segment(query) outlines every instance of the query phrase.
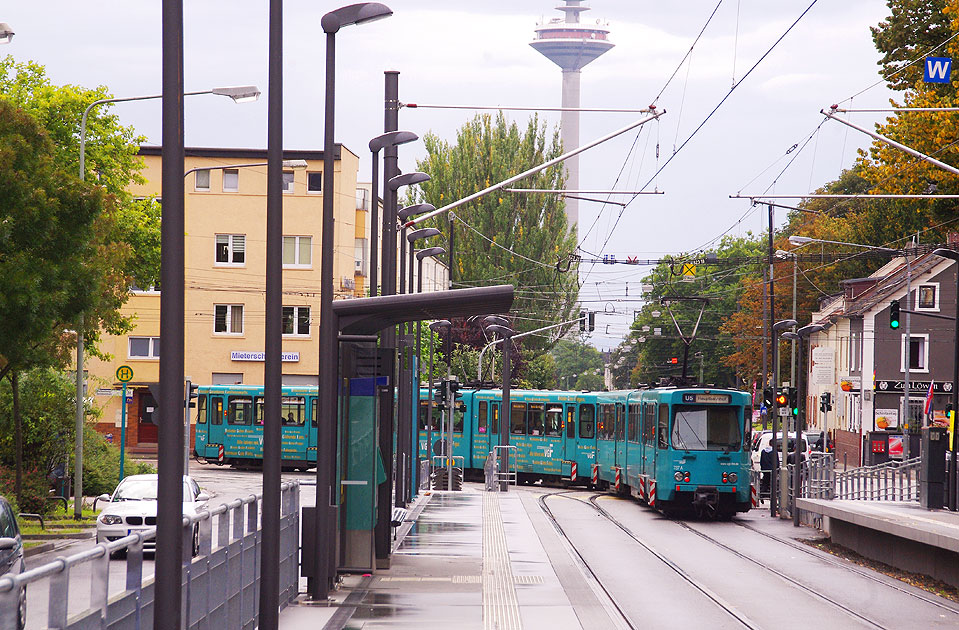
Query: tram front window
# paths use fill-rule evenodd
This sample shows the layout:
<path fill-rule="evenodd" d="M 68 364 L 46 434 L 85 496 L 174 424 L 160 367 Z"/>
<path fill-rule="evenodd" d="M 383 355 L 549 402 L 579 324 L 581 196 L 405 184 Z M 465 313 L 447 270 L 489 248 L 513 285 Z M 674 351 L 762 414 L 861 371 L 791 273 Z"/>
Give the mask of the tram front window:
<path fill-rule="evenodd" d="M 673 448 L 688 450 L 720 450 L 729 451 L 740 448 L 742 441 L 737 407 L 690 405 L 676 405 L 674 414 L 671 440 Z"/>

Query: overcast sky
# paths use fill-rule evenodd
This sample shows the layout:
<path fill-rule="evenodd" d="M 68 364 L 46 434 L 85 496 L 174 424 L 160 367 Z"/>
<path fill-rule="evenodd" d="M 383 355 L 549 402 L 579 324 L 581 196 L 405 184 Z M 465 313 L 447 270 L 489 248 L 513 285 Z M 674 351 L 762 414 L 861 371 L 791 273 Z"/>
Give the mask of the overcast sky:
<path fill-rule="evenodd" d="M 699 132 L 648 186 L 666 194 L 640 197 L 621 212 L 618 206 L 581 202 L 581 246 L 592 254 L 654 259 L 666 254 L 700 250 L 726 232 L 736 235 L 763 230 L 765 211 L 750 210 L 749 201 L 729 199 L 730 194 L 773 192 L 790 195 L 810 191 L 849 167 L 868 138 L 835 122 L 827 122 L 777 182 L 776 178 L 795 153 L 785 154 L 795 143 L 801 146 L 821 122 L 820 109 L 856 95 L 852 107 L 883 107 L 891 95 L 882 84 L 858 94 L 878 81 L 878 57 L 868 31 L 889 13 L 884 3 L 873 0 L 819 1 L 741 84 Z M 559 0 L 393 0 L 393 18 L 341 31 L 337 38 L 337 140 L 362 157 L 360 180 L 369 180 L 368 140 L 383 131 L 383 70 L 400 70 L 400 99 L 410 103 L 559 106 L 561 71 L 529 46 L 537 21 L 559 16 Z M 811 0 L 724 0 L 691 55 L 656 103 L 668 113 L 659 121 L 582 155 L 580 187 L 595 189 L 641 189 L 729 91 L 808 7 Z M 0 19 L 15 28 L 16 38 L 0 52 L 44 64 L 53 82 L 106 87 L 117 97 L 159 93 L 161 88 L 160 1 L 48 0 L 48 2 L 0 2 Z M 226 85 L 257 84 L 265 94 L 258 103 L 239 105 L 210 95 L 187 99 L 185 143 L 189 146 L 266 147 L 268 0 L 208 0 L 185 2 L 185 81 L 188 91 Z M 717 0 L 656 3 L 630 0 L 590 0 L 582 21 L 608 20 L 615 48 L 583 70 L 582 107 L 640 108 L 649 105 L 665 86 L 716 5 Z M 319 18 L 340 3 L 290 0 L 285 3 L 284 135 L 286 149 L 322 149 L 324 40 Z M 600 311 L 593 343 L 602 349 L 614 347 L 628 328 L 636 302 L 621 301 L 636 298 L 645 268 L 616 265 L 583 265 L 581 297 L 590 309 Z M 399 127 L 455 140 L 455 131 L 474 112 L 457 110 L 403 109 Z M 159 102 L 118 104 L 113 111 L 155 144 L 161 139 Z M 582 114 L 581 143 L 597 138 L 640 117 L 634 114 Z M 424 152 L 420 142 L 403 149 L 400 168 L 411 170 Z M 855 122 L 868 125 L 880 116 L 856 113 Z M 524 123 L 530 114 L 516 111 L 510 117 Z M 557 125 L 558 114 L 548 113 L 545 120 Z"/>

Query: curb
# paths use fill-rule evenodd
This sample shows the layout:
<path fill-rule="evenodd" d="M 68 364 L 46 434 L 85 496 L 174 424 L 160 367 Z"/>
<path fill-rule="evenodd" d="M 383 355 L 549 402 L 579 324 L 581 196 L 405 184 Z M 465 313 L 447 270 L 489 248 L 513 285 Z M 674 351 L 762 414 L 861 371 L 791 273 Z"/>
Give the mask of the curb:
<path fill-rule="evenodd" d="M 27 558 L 54 550 L 56 545 L 52 542 L 47 542 L 40 545 L 35 546 L 24 550 L 24 557 Z"/>

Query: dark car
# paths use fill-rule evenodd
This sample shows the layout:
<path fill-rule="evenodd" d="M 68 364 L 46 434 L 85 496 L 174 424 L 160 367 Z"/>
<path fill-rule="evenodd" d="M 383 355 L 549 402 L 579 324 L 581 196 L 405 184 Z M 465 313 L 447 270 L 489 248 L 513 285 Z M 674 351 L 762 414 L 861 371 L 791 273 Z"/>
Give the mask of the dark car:
<path fill-rule="evenodd" d="M 14 513 L 9 503 L 0 495 L 0 577 L 10 574 L 17 575 L 25 571 L 24 552 L 22 540 Z M 20 589 L 16 613 L 16 629 L 21 630 L 25 627 L 26 611 L 26 589 Z M 8 620 L 7 615 L 15 612 L 8 608 L 6 612 L 0 610 L 0 626 L 6 627 L 12 617 Z M 5 599 L 4 595 L 0 593 L 0 604 Z"/>

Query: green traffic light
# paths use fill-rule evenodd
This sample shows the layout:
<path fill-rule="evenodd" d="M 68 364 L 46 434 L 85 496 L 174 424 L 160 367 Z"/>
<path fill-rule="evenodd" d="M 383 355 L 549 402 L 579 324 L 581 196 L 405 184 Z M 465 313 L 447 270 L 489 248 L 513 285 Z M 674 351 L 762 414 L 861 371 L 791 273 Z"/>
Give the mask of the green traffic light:
<path fill-rule="evenodd" d="M 896 329 L 898 328 L 900 324 L 898 320 L 894 320 L 890 322 L 890 326 L 892 329 Z"/>

